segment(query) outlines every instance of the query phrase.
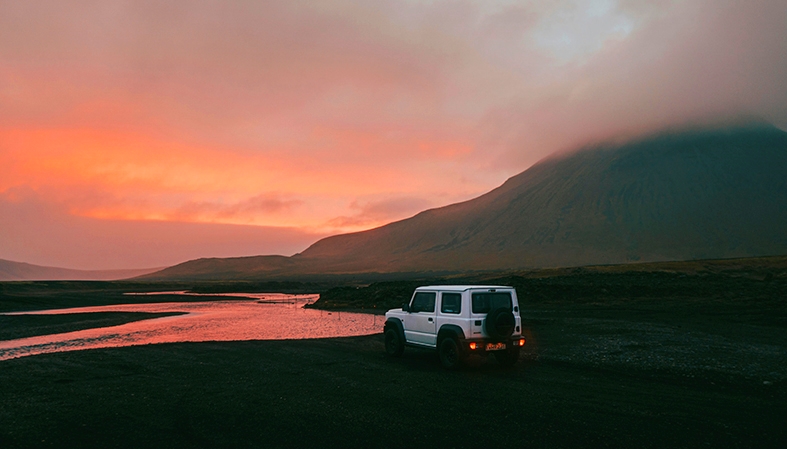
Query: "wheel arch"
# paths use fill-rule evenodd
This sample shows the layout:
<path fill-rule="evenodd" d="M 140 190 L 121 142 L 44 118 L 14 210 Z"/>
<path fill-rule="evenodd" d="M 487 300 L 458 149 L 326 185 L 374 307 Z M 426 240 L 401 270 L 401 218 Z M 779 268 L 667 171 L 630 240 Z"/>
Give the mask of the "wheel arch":
<path fill-rule="evenodd" d="M 384 331 L 385 333 L 389 328 L 393 328 L 397 330 L 401 337 L 404 338 L 404 328 L 401 320 L 397 318 L 388 318 L 384 325 Z"/>
<path fill-rule="evenodd" d="M 465 337 L 463 330 L 459 326 L 452 324 L 447 324 L 440 327 L 438 332 L 437 339 L 438 344 L 444 338 L 449 337 L 453 337 L 459 342 L 464 341 Z"/>

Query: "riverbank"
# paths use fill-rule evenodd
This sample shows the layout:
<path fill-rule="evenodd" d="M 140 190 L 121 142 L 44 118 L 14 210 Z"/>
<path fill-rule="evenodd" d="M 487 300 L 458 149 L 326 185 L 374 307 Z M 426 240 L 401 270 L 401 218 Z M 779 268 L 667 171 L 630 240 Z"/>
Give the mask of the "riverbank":
<path fill-rule="evenodd" d="M 54 315 L 24 315 L 14 316 L 0 315 L 0 341 L 17 339 L 38 336 L 70 332 L 87 329 L 115 326 L 142 320 L 178 315 L 180 313 L 148 313 L 126 312 L 101 312 L 99 313 L 89 313 Z"/>

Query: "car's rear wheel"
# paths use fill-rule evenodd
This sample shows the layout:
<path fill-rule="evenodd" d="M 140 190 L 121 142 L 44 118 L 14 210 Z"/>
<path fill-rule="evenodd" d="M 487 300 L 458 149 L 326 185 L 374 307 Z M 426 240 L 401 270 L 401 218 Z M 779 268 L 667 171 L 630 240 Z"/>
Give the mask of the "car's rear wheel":
<path fill-rule="evenodd" d="M 518 348 L 516 349 L 510 349 L 494 352 L 494 356 L 500 365 L 507 368 L 512 366 L 518 361 L 520 353 Z"/>
<path fill-rule="evenodd" d="M 401 356 L 404 350 L 404 346 L 401 338 L 398 331 L 394 328 L 389 328 L 384 332 L 385 340 L 385 348 L 386 352 L 389 356 L 396 357 Z"/>
<path fill-rule="evenodd" d="M 462 354 L 460 351 L 459 345 L 455 339 L 450 337 L 446 337 L 441 340 L 438 345 L 438 350 L 440 361 L 443 367 L 447 369 L 455 369 L 459 367 L 463 360 Z"/>

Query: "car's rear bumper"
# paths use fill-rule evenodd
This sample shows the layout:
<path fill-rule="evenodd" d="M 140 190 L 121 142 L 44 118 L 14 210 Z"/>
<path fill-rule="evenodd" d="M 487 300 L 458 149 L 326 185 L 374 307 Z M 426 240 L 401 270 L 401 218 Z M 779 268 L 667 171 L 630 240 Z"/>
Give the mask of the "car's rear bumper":
<path fill-rule="evenodd" d="M 482 339 L 469 339 L 461 342 L 461 346 L 465 353 L 469 355 L 477 354 L 481 355 L 502 350 L 518 350 L 526 344 L 526 339 L 522 336 L 512 336 L 513 337 L 504 340 Z"/>

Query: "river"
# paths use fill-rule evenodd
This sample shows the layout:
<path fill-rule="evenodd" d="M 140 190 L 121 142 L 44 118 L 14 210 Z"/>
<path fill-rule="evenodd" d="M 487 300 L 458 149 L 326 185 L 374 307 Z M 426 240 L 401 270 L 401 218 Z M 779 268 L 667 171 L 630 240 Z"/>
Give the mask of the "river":
<path fill-rule="evenodd" d="M 383 317 L 367 314 L 332 312 L 303 308 L 303 305 L 317 299 L 315 295 L 247 294 L 227 294 L 229 298 L 241 297 L 254 299 L 232 299 L 217 301 L 150 303 L 100 306 L 12 313 L 4 315 L 34 314 L 39 315 L 113 312 L 184 313 L 179 315 L 137 321 L 115 326 L 82 330 L 71 332 L 0 341 L 0 360 L 47 353 L 102 348 L 180 342 L 267 340 L 322 338 L 367 335 L 381 332 L 384 321 Z M 157 294 L 188 294 L 184 292 L 160 292 Z"/>

